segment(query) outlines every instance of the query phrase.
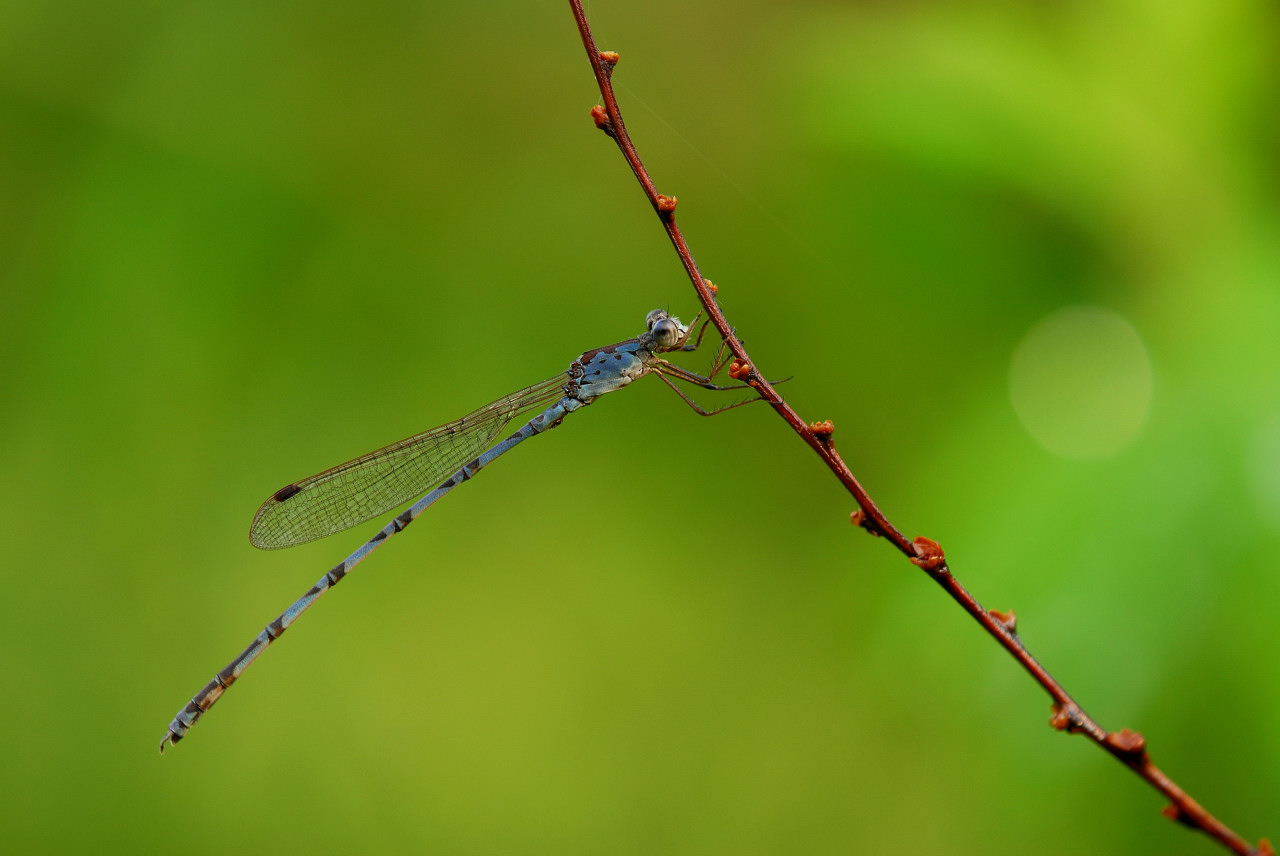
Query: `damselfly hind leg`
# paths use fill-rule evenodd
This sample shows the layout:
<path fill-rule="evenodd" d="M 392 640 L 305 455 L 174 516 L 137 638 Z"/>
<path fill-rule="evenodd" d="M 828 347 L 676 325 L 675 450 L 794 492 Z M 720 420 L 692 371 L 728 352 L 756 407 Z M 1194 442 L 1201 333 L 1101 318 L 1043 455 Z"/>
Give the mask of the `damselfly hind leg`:
<path fill-rule="evenodd" d="M 736 402 L 708 411 L 702 407 L 668 378 L 665 369 L 659 368 L 655 373 L 665 383 L 692 409 L 701 416 L 710 416 L 764 399 L 755 397 Z M 720 386 L 708 382 L 700 385 L 705 388 L 720 391 L 724 391 L 748 387 L 746 385 Z M 682 379 L 689 379 L 675 373 L 671 374 Z"/>

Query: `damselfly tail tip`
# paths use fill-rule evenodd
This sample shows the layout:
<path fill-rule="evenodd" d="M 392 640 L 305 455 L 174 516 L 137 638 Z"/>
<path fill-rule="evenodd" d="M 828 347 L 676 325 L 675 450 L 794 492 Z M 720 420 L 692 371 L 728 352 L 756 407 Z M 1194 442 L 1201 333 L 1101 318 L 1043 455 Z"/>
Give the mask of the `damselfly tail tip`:
<path fill-rule="evenodd" d="M 175 744 L 180 738 L 171 730 L 161 739 L 159 746 L 159 754 L 164 755 L 167 744 Z"/>

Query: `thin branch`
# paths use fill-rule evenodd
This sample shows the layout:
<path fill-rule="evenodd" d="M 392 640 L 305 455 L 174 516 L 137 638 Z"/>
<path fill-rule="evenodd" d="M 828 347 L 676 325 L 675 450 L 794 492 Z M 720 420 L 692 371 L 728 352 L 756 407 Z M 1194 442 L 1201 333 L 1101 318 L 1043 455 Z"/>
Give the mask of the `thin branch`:
<path fill-rule="evenodd" d="M 604 102 L 590 111 L 596 125 L 615 141 L 654 208 L 679 257 L 712 324 L 716 327 L 734 358 L 729 368 L 730 377 L 743 381 L 758 392 L 827 465 L 860 506 L 851 521 L 874 535 L 886 537 L 894 546 L 931 577 L 1022 665 L 1053 699 L 1050 723 L 1057 730 L 1083 734 L 1150 784 L 1171 802 L 1163 811 L 1165 816 L 1206 834 L 1240 856 L 1275 856 L 1268 840 L 1262 838 L 1256 848 L 1209 813 L 1149 760 L 1144 737 L 1128 729 L 1108 733 L 1080 707 L 1028 650 L 1017 635 L 1015 614 L 985 610 L 952 575 L 939 544 L 922 536 L 910 541 L 883 514 L 836 451 L 832 438 L 834 427 L 830 421 L 808 424 L 783 400 L 752 360 L 717 304 L 715 286 L 703 277 L 675 220 L 676 197 L 659 194 L 628 134 L 610 81 L 619 54 L 599 51 L 579 0 L 569 2 Z"/>

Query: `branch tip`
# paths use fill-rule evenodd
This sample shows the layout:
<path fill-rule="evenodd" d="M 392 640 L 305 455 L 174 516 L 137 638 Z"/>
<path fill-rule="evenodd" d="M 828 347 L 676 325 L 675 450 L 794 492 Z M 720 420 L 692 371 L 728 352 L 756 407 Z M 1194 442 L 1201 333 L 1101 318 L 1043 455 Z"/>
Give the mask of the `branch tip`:
<path fill-rule="evenodd" d="M 921 536 L 914 539 L 912 543 L 917 556 L 909 561 L 927 571 L 933 571 L 945 565 L 945 555 L 941 546 L 936 542 L 928 538 Z"/>

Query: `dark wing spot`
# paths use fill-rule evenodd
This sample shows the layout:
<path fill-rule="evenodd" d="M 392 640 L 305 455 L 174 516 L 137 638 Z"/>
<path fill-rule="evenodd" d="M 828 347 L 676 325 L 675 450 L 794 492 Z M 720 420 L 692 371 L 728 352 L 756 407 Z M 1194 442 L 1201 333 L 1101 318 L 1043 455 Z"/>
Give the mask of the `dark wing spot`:
<path fill-rule="evenodd" d="M 301 492 L 301 488 L 296 484 L 290 484 L 280 489 L 273 495 L 273 499 L 277 502 L 283 502 L 288 499 Z"/>

